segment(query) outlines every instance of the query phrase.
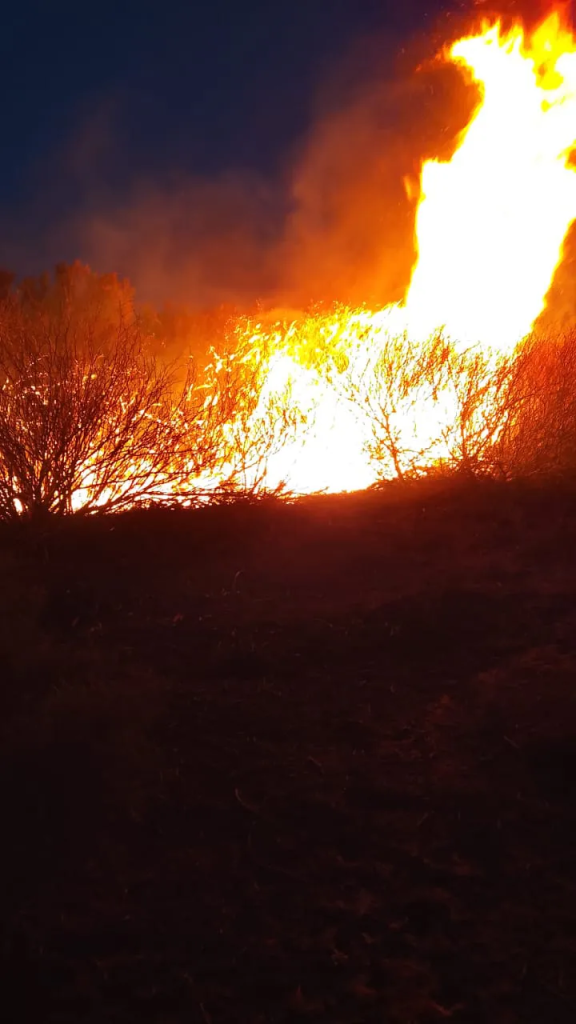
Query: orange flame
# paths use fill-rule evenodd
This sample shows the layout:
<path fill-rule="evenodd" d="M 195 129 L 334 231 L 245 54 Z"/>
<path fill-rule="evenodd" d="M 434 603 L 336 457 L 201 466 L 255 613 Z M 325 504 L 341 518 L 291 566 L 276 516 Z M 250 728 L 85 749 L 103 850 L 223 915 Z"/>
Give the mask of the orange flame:
<path fill-rule="evenodd" d="M 513 348 L 531 329 L 542 308 L 561 254 L 566 231 L 576 215 L 576 177 L 568 161 L 576 138 L 576 42 L 555 12 L 527 40 L 520 24 L 503 35 L 500 23 L 484 27 L 480 34 L 457 41 L 447 55 L 481 86 L 481 101 L 449 164 L 429 160 L 422 169 L 421 197 L 416 224 L 419 256 L 406 301 L 410 323 L 415 333 L 425 336 L 442 324 L 457 342 Z"/>
<path fill-rule="evenodd" d="M 479 103 L 449 162 L 429 160 L 422 166 L 419 204 L 416 217 L 417 261 L 404 303 L 377 311 L 341 309 L 292 324 L 277 324 L 267 333 L 247 322 L 242 329 L 246 342 L 259 352 L 264 338 L 276 337 L 276 353 L 271 359 L 264 401 L 289 383 L 294 401 L 305 414 L 306 430 L 269 461 L 267 481 L 273 486 L 282 479 L 297 492 L 351 490 L 368 485 L 381 476 L 393 476 L 399 467 L 376 465 L 370 455 L 370 424 L 362 409 L 347 402 L 330 354 L 331 346 L 345 356 L 347 371 L 366 382 L 384 349 L 390 354 L 391 339 L 397 338 L 398 371 L 408 345 L 422 348 L 441 330 L 458 354 L 478 345 L 488 369 L 513 352 L 530 331 L 543 308 L 556 269 L 562 258 L 563 241 L 576 212 L 576 176 L 569 157 L 576 142 L 576 40 L 557 12 L 552 14 L 529 37 L 520 23 L 505 32 L 500 21 L 483 25 L 479 32 L 456 41 L 440 58 L 456 63 L 479 88 Z M 421 470 L 449 456 L 457 439 L 458 400 L 453 380 L 429 381 L 428 389 L 403 394 L 393 410 L 396 433 L 406 450 L 421 453 Z M 301 359 L 321 342 L 323 359 Z M 491 389 L 487 386 L 484 411 L 488 415 Z M 364 397 L 370 403 L 370 386 Z"/>
<path fill-rule="evenodd" d="M 479 103 L 449 162 L 429 160 L 422 166 L 416 222 L 417 261 L 405 301 L 379 310 L 340 308 L 271 325 L 242 319 L 235 324 L 235 367 L 255 369 L 241 412 L 224 423 L 221 466 L 196 478 L 194 467 L 182 466 L 182 480 L 194 480 L 206 493 L 238 475 L 235 451 L 245 485 L 275 488 L 284 483 L 293 493 L 363 489 L 379 479 L 424 472 L 434 466 L 483 456 L 502 426 L 502 383 L 546 302 L 568 229 L 576 215 L 576 178 L 571 157 L 576 141 L 576 40 L 558 13 L 552 14 L 529 35 L 520 23 L 505 31 L 500 21 L 483 25 L 479 31 L 455 42 L 440 58 L 455 63 L 479 91 Z M 216 376 L 207 373 L 205 410 L 215 408 L 226 391 L 218 383 L 218 370 L 227 360 L 215 354 Z M 91 465 L 85 465 L 84 482 L 73 497 L 74 510 L 86 505 L 92 483 Z M 180 501 L 179 467 L 166 476 L 165 497 Z M 150 468 L 144 457 L 135 469 L 144 478 Z M 275 429 L 277 423 L 289 423 L 287 433 Z"/>

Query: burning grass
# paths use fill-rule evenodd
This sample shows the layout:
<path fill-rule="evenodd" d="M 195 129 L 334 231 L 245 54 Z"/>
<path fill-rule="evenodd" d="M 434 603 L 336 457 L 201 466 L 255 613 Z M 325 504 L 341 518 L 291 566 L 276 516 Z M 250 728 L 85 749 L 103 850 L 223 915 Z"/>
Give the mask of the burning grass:
<path fill-rule="evenodd" d="M 477 347 L 463 350 L 439 333 L 421 345 L 394 331 L 396 309 L 376 312 L 340 309 L 265 328 L 251 320 L 237 322 L 221 352 L 215 352 L 201 373 L 185 362 L 165 366 L 149 354 L 148 342 L 136 317 L 104 325 L 94 312 L 79 318 L 66 306 L 54 311 L 25 311 L 11 298 L 0 307 L 0 513 L 3 518 L 112 511 L 155 504 L 187 505 L 274 493 L 287 495 L 359 489 L 389 480 L 458 473 L 506 478 L 573 473 L 576 423 L 572 382 L 576 379 L 576 334 L 557 339 L 528 338 L 510 356 Z"/>
<path fill-rule="evenodd" d="M 103 511 L 153 504 L 195 504 L 247 494 L 351 491 L 393 479 L 452 472 L 505 478 L 573 472 L 575 335 L 551 340 L 534 333 L 563 253 L 564 240 L 576 213 L 576 182 L 573 157 L 576 96 L 576 43 L 561 13 L 554 12 L 529 34 L 520 23 L 486 22 L 439 54 L 439 61 L 452 63 L 478 95 L 477 105 L 449 160 L 423 160 L 419 183 L 408 185 L 415 198 L 415 264 L 404 302 L 380 309 L 333 307 L 276 324 L 238 316 L 200 374 L 187 363 L 167 368 L 151 356 L 145 321 L 136 317 L 129 291 L 110 278 L 98 279 L 78 267 L 58 269 L 55 291 L 42 280 L 6 290 L 0 306 L 0 517 Z"/>

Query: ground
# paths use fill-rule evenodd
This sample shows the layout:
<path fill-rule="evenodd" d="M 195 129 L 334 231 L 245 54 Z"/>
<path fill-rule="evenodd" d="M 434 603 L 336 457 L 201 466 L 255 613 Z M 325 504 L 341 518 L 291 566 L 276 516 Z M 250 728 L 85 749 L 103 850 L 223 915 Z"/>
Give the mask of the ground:
<path fill-rule="evenodd" d="M 184 512 L 155 512 L 0 530 L 0 662 L 1 937 L 3 999 L 10 1021 L 264 1024 L 303 1020 L 348 1024 L 367 1022 L 572 1022 L 576 1017 L 576 862 L 574 857 L 576 758 L 576 490 L 564 485 L 427 484 L 355 496 L 319 498 L 284 507 L 275 502 Z"/>

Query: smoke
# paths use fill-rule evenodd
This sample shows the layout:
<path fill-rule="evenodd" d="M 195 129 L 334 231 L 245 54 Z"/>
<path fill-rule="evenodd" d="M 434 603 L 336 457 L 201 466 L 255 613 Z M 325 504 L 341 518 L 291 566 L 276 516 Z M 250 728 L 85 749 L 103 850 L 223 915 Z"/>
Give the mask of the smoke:
<path fill-rule="evenodd" d="M 273 316 L 331 302 L 374 306 L 403 299 L 416 258 L 414 227 L 420 169 L 425 158 L 449 159 L 478 101 L 478 92 L 461 71 L 435 58 L 441 50 L 485 18 L 518 18 L 533 26 L 546 12 L 548 0 L 473 0 L 410 39 L 398 32 L 357 39 L 343 56 L 322 70 L 322 82 L 310 102 L 308 129 L 288 153 L 281 168 L 259 171 L 257 153 L 245 162 L 250 166 L 207 176 L 154 172 L 154 160 L 142 160 L 145 171 L 134 176 L 129 120 L 130 99 L 115 92 L 81 112 L 80 127 L 36 169 L 31 201 L 1 219 L 0 265 L 38 273 L 60 261 L 82 260 L 100 273 L 112 271 L 131 280 L 139 301 L 160 307 L 167 303 L 194 313 L 194 332 L 213 341 L 231 308 Z M 576 226 L 572 226 L 539 329 L 545 330 L 552 324 L 571 328 L 576 320 L 576 296 L 573 285 L 576 262 Z M 190 335 L 190 321 L 186 320 L 181 333 Z M 72 208 L 75 214 L 61 215 L 58 211 Z"/>
<path fill-rule="evenodd" d="M 113 269 L 130 277 L 140 298 L 156 304 L 166 300 L 203 308 L 225 303 L 249 309 L 252 305 L 301 307 L 319 302 L 376 303 L 400 299 L 406 291 L 415 257 L 414 237 L 415 187 L 423 158 L 450 155 L 459 131 L 465 126 L 478 95 L 456 70 L 432 59 L 438 48 L 438 38 L 413 41 L 409 49 L 396 37 L 360 40 L 326 77 L 315 101 L 309 129 L 282 170 L 271 179 L 252 172 L 230 172 L 209 180 L 177 178 L 165 183 L 140 182 L 118 201 L 107 195 L 91 202 L 68 227 L 78 253 L 97 270 Z M 74 157 L 87 152 L 93 166 L 91 147 L 85 136 Z"/>
<path fill-rule="evenodd" d="M 128 276 L 135 285 L 138 296 L 156 305 L 166 300 L 194 307 L 209 307 L 221 304 L 230 304 L 242 307 L 252 304 L 256 298 L 269 293 L 274 283 L 274 268 L 271 254 L 279 228 L 278 201 L 274 188 L 255 176 L 228 174 L 214 180 L 180 180 L 167 187 L 150 184 L 139 185 L 121 206 L 99 209 L 78 219 L 75 229 L 81 249 L 91 265 L 99 269 L 112 268 Z"/>
<path fill-rule="evenodd" d="M 250 310 L 257 302 L 266 307 L 302 307 L 321 302 L 380 303 L 403 298 L 415 259 L 414 222 L 420 166 L 427 157 L 448 158 L 478 99 L 477 92 L 456 69 L 433 59 L 441 45 L 463 26 L 454 19 L 431 34 L 405 42 L 397 34 L 357 40 L 343 59 L 335 62 L 313 101 L 308 131 L 289 155 L 284 167 L 273 174 L 241 169 L 209 177 L 143 175 L 141 180 L 123 179 L 121 171 L 126 144 L 126 125 L 119 113 L 121 98 L 107 99 L 85 117 L 83 128 L 43 172 L 44 187 L 38 194 L 39 209 L 29 236 L 19 228 L 9 246 L 4 232 L 3 261 L 32 245 L 45 264 L 79 258 L 101 272 L 113 270 L 133 281 L 138 299 L 158 306 L 167 301 L 198 309 L 226 304 Z M 43 197 L 59 191 L 77 196 L 75 216 L 41 227 L 47 217 Z"/>
<path fill-rule="evenodd" d="M 331 111 L 315 123 L 292 183 L 293 211 L 288 220 L 282 246 L 284 286 L 293 301 L 339 300 L 349 303 L 384 303 L 401 299 L 407 288 L 415 258 L 414 219 L 417 202 L 419 174 L 422 161 L 430 156 L 448 158 L 453 151 L 459 131 L 463 129 L 478 98 L 476 90 L 466 84 L 456 69 L 430 61 L 414 73 L 413 63 L 405 56 L 403 65 L 387 78 L 380 77 L 365 83 L 351 102 Z"/>

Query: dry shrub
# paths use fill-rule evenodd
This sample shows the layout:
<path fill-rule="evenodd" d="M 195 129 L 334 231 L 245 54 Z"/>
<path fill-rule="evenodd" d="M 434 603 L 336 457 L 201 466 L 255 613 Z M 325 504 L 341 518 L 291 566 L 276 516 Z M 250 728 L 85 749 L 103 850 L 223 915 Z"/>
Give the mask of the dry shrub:
<path fill-rule="evenodd" d="M 398 479 L 419 475 L 428 465 L 437 460 L 442 436 L 440 431 L 430 431 L 423 422 L 425 411 L 441 420 L 441 394 L 446 378 L 450 349 L 440 334 L 421 347 L 412 345 L 406 337 L 386 339 L 378 355 L 375 365 L 363 373 L 363 407 L 369 414 L 372 439 L 369 451 L 384 472 L 391 464 Z"/>
<path fill-rule="evenodd" d="M 263 346 L 256 354 L 246 343 L 214 357 L 199 382 L 189 361 L 164 365 L 151 355 L 149 341 L 132 309 L 112 314 L 97 301 L 79 304 L 75 295 L 70 301 L 66 293 L 49 298 L 8 293 L 0 304 L 0 518 L 37 517 L 75 512 L 115 511 L 130 507 L 181 502 L 185 504 L 265 493 L 268 461 L 294 431 L 298 418 L 287 387 L 280 392 L 266 391 L 270 352 Z"/>
<path fill-rule="evenodd" d="M 366 338 L 365 355 L 357 347 L 351 354 L 344 369 L 340 368 L 332 375 L 333 383 L 367 420 L 369 430 L 368 453 L 377 465 L 381 478 L 411 479 L 434 471 L 464 471 L 470 475 L 493 472 L 493 450 L 507 415 L 505 397 L 513 363 L 513 359 L 495 358 L 475 348 L 460 353 L 440 332 L 422 344 L 415 344 L 405 336 L 383 335 L 377 346 L 370 345 L 370 339 Z"/>
<path fill-rule="evenodd" d="M 289 383 L 278 390 L 269 386 L 271 361 L 275 357 L 271 344 L 262 343 L 256 350 L 247 343 L 239 342 L 235 347 L 212 353 L 212 360 L 205 370 L 203 387 L 207 396 L 205 405 L 210 423 L 210 435 L 217 438 L 217 476 L 211 495 L 213 500 L 222 501 L 260 497 L 272 494 L 289 494 L 286 484 L 282 482 L 273 489 L 267 485 L 267 472 L 270 461 L 284 446 L 292 440 L 303 423 L 302 415 L 294 401 Z"/>
<path fill-rule="evenodd" d="M 168 500 L 189 485 L 190 478 L 213 464 L 216 457 L 212 434 L 204 430 L 201 395 L 193 385 L 191 374 L 186 370 L 178 386 L 174 367 L 163 367 L 146 352 L 146 343 L 134 318 L 103 325 L 95 313 L 71 316 L 64 305 L 61 309 L 28 311 L 9 297 L 0 308 L 0 518 L 8 519 L 20 515 L 35 517 L 74 511 L 116 510 L 130 506 Z"/>
<path fill-rule="evenodd" d="M 380 355 L 363 394 L 355 394 L 369 412 L 374 440 L 372 453 L 383 467 L 392 465 L 398 478 L 413 477 L 432 471 L 516 479 L 531 476 L 571 476 L 576 469 L 576 334 L 553 339 L 530 337 L 513 354 L 501 355 L 475 348 L 460 352 L 440 336 L 419 347 L 391 342 Z M 417 425 L 413 436 L 405 426 L 410 419 Z M 419 445 L 409 442 L 418 437 L 426 442 Z"/>
<path fill-rule="evenodd" d="M 506 391 L 505 400 L 507 415 L 494 452 L 494 461 L 506 478 L 537 476 L 570 476 L 576 471 L 576 333 L 553 339 L 531 337 L 524 343 L 515 360 Z"/>
<path fill-rule="evenodd" d="M 63 268 L 52 290 L 44 280 L 0 295 L 0 519 L 115 510 L 138 506 L 232 500 L 287 493 L 286 484 L 270 485 L 267 474 L 271 459 L 312 425 L 313 411 L 298 406 L 283 359 L 289 355 L 334 388 L 366 422 L 366 447 L 381 479 L 411 479 L 437 472 L 500 476 L 508 479 L 530 475 L 571 474 L 576 468 L 576 334 L 553 341 L 531 338 L 513 355 L 504 357 L 475 348 L 461 351 L 439 332 L 421 346 L 376 326 L 372 317 L 313 316 L 275 333 L 241 321 L 221 352 L 214 352 L 199 382 L 188 361 L 165 366 L 151 355 L 150 340 L 134 312 L 128 292 L 114 279 L 98 279 L 83 267 Z"/>
<path fill-rule="evenodd" d="M 446 364 L 448 394 L 452 395 L 453 421 L 443 433 L 447 451 L 442 465 L 450 472 L 459 472 L 470 476 L 503 475 L 499 456 L 502 438 L 513 412 L 510 402 L 511 387 L 516 375 L 516 359 L 514 355 L 505 356 L 489 353 L 474 348 L 459 353 L 451 348 Z"/>

